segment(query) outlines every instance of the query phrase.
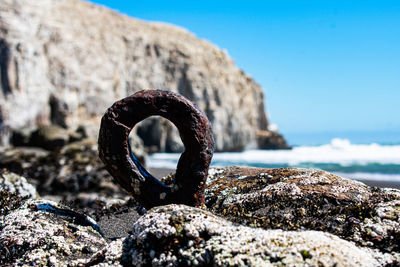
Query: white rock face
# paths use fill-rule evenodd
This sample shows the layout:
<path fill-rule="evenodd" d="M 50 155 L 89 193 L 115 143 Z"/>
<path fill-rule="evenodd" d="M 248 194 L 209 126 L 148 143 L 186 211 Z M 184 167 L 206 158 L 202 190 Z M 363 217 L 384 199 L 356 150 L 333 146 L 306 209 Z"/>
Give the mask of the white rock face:
<path fill-rule="evenodd" d="M 185 30 L 174 26 L 157 23 L 148 23 L 133 19 L 99 6 L 76 0 L 2 0 L 0 4 L 0 86 L 0 124 L 4 135 L 7 128 L 16 128 L 28 125 L 52 123 L 73 127 L 79 124 L 99 126 L 99 118 L 114 101 L 127 96 L 141 89 L 164 89 L 178 92 L 195 102 L 207 115 L 212 123 L 216 142 L 217 150 L 240 150 L 247 146 L 256 146 L 256 131 L 269 129 L 264 109 L 263 93 L 261 87 L 235 65 L 232 59 L 223 51 L 206 41 L 201 40 Z M 162 149 L 169 142 L 175 142 L 179 136 L 175 128 L 164 122 L 157 122 L 161 129 L 156 133 L 160 139 L 158 146 Z"/>

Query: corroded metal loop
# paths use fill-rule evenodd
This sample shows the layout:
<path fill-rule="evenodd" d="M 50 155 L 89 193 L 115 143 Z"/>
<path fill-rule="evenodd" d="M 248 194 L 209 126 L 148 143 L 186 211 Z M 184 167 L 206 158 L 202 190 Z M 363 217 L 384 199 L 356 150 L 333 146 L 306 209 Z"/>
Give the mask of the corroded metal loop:
<path fill-rule="evenodd" d="M 106 168 L 113 177 L 122 187 L 133 195 L 138 202 L 146 208 L 173 203 L 179 203 L 198 207 L 204 205 L 204 189 L 210 163 L 214 149 L 214 142 L 210 124 L 204 113 L 190 101 L 182 96 L 168 91 L 156 90 L 144 90 L 136 93 L 113 104 L 104 115 L 101 122 L 98 144 L 99 144 L 99 156 L 105 164 Z M 147 172 L 134 156 L 132 152 L 128 141 L 129 133 L 136 124 L 150 116 L 159 115 L 169 120 L 178 128 L 185 150 L 180 157 L 175 175 L 174 185 L 167 186 Z"/>

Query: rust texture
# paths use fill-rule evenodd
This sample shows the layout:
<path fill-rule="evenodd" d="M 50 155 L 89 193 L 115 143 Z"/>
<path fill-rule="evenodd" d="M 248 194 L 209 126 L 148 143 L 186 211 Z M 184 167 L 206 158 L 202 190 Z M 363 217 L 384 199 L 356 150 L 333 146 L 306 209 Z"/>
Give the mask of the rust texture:
<path fill-rule="evenodd" d="M 102 118 L 99 135 L 99 156 L 116 182 L 133 195 L 136 200 L 143 206 L 148 209 L 155 206 L 176 203 L 199 207 L 204 207 L 204 189 L 210 163 L 214 149 L 214 142 L 210 123 L 204 113 L 190 101 L 182 96 L 168 91 L 156 90 L 143 90 L 116 102 L 108 109 Z M 147 172 L 134 156 L 131 150 L 128 140 L 129 134 L 135 125 L 146 118 L 155 115 L 161 116 L 169 120 L 178 128 L 185 150 L 180 157 L 177 167 L 173 184 L 168 186 L 164 184 Z"/>

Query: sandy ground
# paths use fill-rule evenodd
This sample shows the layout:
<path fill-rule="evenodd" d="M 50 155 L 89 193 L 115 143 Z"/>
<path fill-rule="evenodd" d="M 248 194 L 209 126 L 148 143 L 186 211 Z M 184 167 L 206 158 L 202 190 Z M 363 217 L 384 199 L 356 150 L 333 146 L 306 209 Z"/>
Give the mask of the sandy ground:
<path fill-rule="evenodd" d="M 148 168 L 147 170 L 154 176 L 157 178 L 159 178 L 167 176 L 173 173 L 175 173 L 175 170 L 166 168 Z"/>
<path fill-rule="evenodd" d="M 400 189 L 400 183 L 396 182 L 384 181 L 378 181 L 366 180 L 362 180 L 360 181 L 370 186 L 378 187 L 383 188 L 391 188 Z"/>
<path fill-rule="evenodd" d="M 115 214 L 108 216 L 104 216 L 98 220 L 98 223 L 101 228 L 106 239 L 112 241 L 117 239 L 126 237 L 130 234 L 133 227 L 136 222 L 140 216 L 134 207 L 128 211 L 120 214 Z"/>

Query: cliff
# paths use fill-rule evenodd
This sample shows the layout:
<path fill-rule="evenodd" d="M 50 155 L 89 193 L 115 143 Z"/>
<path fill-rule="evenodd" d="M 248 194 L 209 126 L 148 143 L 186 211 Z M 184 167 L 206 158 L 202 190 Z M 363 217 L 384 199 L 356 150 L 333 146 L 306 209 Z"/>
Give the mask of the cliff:
<path fill-rule="evenodd" d="M 178 27 L 159 23 L 147 23 L 117 13 L 108 9 L 85 2 L 74 0 L 1 0 L 0 8 L 0 131 L 6 142 L 9 138 L 9 133 L 18 128 L 27 126 L 53 124 L 72 129 L 83 125 L 90 136 L 96 137 L 100 116 L 116 100 L 127 96 L 139 90 L 157 88 L 178 92 L 195 102 L 206 114 L 212 122 L 217 151 L 235 151 L 250 147 L 257 147 L 257 137 L 259 132 L 263 132 L 264 139 L 268 130 L 268 121 L 265 113 L 262 88 L 234 64 L 233 60 L 223 51 L 208 42 L 197 38 L 187 31 Z M 177 151 L 182 148 L 177 130 L 166 121 L 157 118 L 144 122 L 137 131 L 146 145 L 156 151 Z M 278 142 L 275 134 L 271 140 L 264 140 L 258 144 L 266 144 L 263 148 L 277 148 L 286 146 L 283 138 L 278 134 Z"/>

